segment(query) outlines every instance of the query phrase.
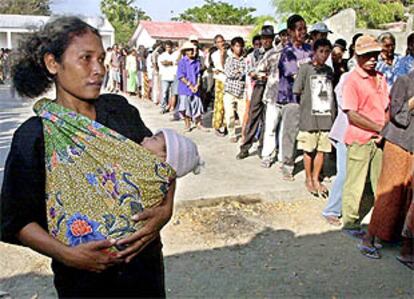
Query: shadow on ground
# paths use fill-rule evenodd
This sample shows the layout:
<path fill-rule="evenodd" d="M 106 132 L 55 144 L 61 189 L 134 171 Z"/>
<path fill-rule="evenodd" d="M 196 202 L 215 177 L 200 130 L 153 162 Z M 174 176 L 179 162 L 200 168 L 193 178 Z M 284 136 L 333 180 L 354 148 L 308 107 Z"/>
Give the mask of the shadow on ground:
<path fill-rule="evenodd" d="M 356 249 L 356 242 L 346 237 L 339 231 L 296 237 L 292 231 L 265 229 L 259 233 L 247 244 L 165 256 L 167 296 L 171 298 L 196 297 L 214 298 L 231 297 L 324 298 L 412 298 L 414 294 L 414 273 L 401 265 L 394 259 L 399 250 L 394 247 L 384 247 L 382 260 L 371 260 L 361 255 Z M 54 295 L 51 276 L 33 274 L 24 274 L 0 280 L 0 290 L 7 291 L 15 298 L 22 298 L 38 294 L 40 299 Z"/>

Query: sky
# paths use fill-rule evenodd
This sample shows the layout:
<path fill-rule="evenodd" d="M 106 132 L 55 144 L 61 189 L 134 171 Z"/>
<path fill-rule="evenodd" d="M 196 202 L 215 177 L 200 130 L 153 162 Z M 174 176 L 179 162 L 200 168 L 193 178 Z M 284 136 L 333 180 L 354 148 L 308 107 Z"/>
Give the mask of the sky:
<path fill-rule="evenodd" d="M 163 21 L 167 21 L 171 19 L 171 17 L 177 16 L 188 8 L 203 5 L 204 1 L 202 0 L 138 0 L 140 1 L 135 1 L 137 6 L 144 10 L 153 20 Z M 91 16 L 100 15 L 100 0 L 51 0 L 54 2 L 51 6 L 52 12 L 58 14 L 71 14 L 69 13 Z M 220 0 L 223 2 L 227 2 L 232 4 L 235 6 L 244 6 L 257 8 L 254 15 L 273 15 L 273 9 L 270 4 L 270 0 Z"/>

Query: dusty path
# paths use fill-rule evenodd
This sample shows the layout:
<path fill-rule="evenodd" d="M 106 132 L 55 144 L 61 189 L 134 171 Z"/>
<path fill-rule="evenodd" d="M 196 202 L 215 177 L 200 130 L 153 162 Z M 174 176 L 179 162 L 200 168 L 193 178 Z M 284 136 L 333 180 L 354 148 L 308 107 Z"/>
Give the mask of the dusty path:
<path fill-rule="evenodd" d="M 177 210 L 172 220 L 163 232 L 166 273 L 167 295 L 171 298 L 196 297 L 213 298 L 227 297 L 328 298 L 414 298 L 414 273 L 399 264 L 394 257 L 398 252 L 398 248 L 384 247 L 382 260 L 376 261 L 370 260 L 360 255 L 356 248 L 356 242 L 326 224 L 319 215 L 324 201 L 306 201 L 278 202 L 249 204 L 236 201 L 224 202 L 212 207 L 188 207 Z M 15 298 L 30 298 L 36 294 L 41 298 L 53 297 L 54 293 L 48 260 L 28 250 L 0 243 L 0 290 L 7 291 Z"/>

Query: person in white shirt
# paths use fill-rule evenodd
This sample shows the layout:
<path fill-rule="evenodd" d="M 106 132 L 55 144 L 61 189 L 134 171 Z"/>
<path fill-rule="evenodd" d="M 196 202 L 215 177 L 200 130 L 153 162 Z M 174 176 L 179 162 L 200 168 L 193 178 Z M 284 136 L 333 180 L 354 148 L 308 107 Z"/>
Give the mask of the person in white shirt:
<path fill-rule="evenodd" d="M 163 114 L 168 112 L 168 107 L 167 109 L 169 97 L 174 94 L 174 89 L 177 89 L 175 85 L 177 69 L 177 55 L 173 51 L 173 42 L 169 40 L 165 42 L 165 51 L 158 58 L 159 71 L 161 78 L 162 91 L 161 112 Z"/>

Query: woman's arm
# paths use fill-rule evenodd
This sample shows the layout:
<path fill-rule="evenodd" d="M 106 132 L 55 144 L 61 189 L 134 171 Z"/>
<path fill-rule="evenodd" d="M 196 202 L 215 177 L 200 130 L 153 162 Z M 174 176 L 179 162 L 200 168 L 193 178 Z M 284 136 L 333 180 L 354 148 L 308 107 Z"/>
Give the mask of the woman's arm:
<path fill-rule="evenodd" d="M 51 237 L 38 223 L 33 222 L 28 224 L 20 230 L 17 237 L 21 242 L 23 244 L 40 253 L 50 257 L 70 267 L 96 272 L 100 272 L 117 263 L 121 263 L 123 261 L 115 254 L 110 254 L 105 250 L 111 247 L 115 244 L 115 240 L 106 240 L 90 242 L 73 247 L 69 247 Z"/>
<path fill-rule="evenodd" d="M 119 257 L 124 258 L 127 263 L 129 262 L 150 243 L 159 236 L 159 232 L 168 222 L 171 219 L 173 211 L 174 197 L 176 186 L 176 180 L 171 184 L 166 197 L 158 207 L 145 209 L 142 213 L 134 215 L 132 218 L 133 221 L 147 221 L 143 228 L 126 238 L 117 241 L 117 245 L 128 245 L 127 249 L 119 252 Z"/>

